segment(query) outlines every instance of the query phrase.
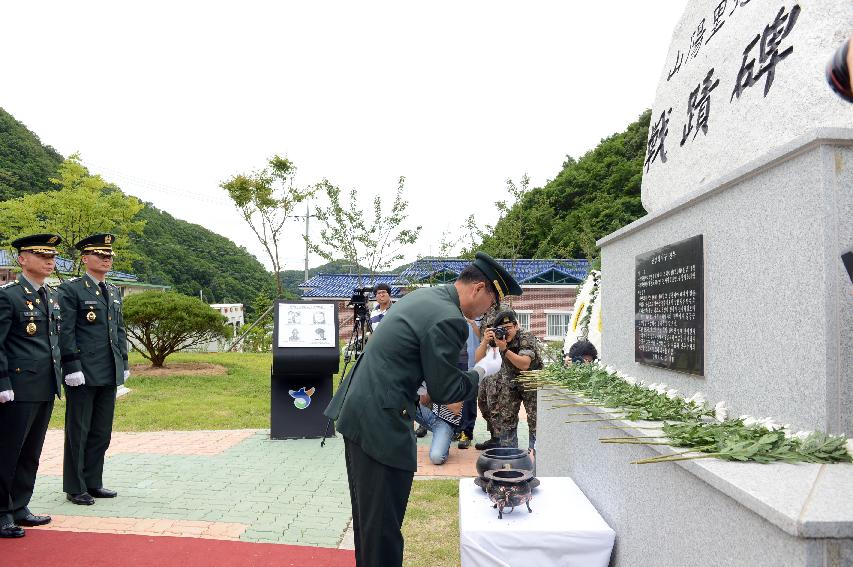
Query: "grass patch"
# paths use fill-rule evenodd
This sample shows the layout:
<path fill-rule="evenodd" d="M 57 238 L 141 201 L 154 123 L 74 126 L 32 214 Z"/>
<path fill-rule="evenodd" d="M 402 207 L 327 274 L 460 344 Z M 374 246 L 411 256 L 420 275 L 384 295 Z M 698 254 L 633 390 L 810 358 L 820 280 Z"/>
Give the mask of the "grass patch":
<path fill-rule="evenodd" d="M 403 564 L 409 567 L 433 567 L 437 565 L 444 567 L 456 567 L 460 565 L 458 505 L 459 480 L 414 480 L 402 529 L 405 542 Z"/>
<path fill-rule="evenodd" d="M 229 429 L 269 429 L 270 419 L 270 371 L 272 358 L 270 353 L 229 353 L 176 353 L 168 358 L 167 363 L 182 363 L 203 362 L 225 366 L 228 371 L 224 376 L 131 376 L 127 385 L 133 392 L 117 400 L 114 431 L 208 430 Z M 65 399 L 57 402 L 49 426 L 55 428 L 64 428 Z M 139 355 L 133 352 L 130 357 L 131 365 L 147 362 Z M 336 375 L 332 380 L 336 385 L 339 381 Z"/>

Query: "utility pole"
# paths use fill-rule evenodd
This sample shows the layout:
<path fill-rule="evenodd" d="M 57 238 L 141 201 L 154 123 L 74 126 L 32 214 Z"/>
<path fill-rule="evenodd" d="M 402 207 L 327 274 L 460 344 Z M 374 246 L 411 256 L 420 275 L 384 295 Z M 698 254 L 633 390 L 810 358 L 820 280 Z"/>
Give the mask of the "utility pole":
<path fill-rule="evenodd" d="M 309 251 L 308 239 L 309 231 L 310 207 L 306 202 L 305 229 L 305 252 L 304 275 L 304 281 L 308 281 Z"/>

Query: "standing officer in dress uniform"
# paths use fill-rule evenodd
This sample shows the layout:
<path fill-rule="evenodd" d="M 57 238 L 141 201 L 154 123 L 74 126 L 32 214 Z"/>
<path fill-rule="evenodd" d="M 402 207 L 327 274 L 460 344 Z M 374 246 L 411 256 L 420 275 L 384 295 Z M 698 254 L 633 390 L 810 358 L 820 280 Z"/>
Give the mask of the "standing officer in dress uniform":
<path fill-rule="evenodd" d="M 501 360 L 495 351 L 486 355 L 472 370 L 464 371 L 457 366 L 460 351 L 468 336 L 467 318 L 476 319 L 507 294 L 520 295 L 522 290 L 504 268 L 484 253 L 477 253 L 474 262 L 465 268 L 453 284 L 415 290 L 398 301 L 382 320 L 383 333 L 375 333 L 325 411 L 327 416 L 337 420 L 337 427 L 343 436 L 352 507 L 356 565 L 360 567 L 389 567 L 402 565 L 403 543 L 401 528 L 417 462 L 416 437 L 411 424 L 417 407 L 419 386 L 424 380 L 433 402 L 444 404 L 476 398 L 479 378 L 499 371 Z"/>
<path fill-rule="evenodd" d="M 105 281 L 105 276 L 112 268 L 114 254 L 112 248 L 113 234 L 96 234 L 77 242 L 74 246 L 80 250 L 86 269 L 86 275 L 66 281 L 60 288 L 61 305 L 64 321 L 61 336 L 61 350 L 67 401 L 65 425 L 65 441 L 63 475 L 63 488 L 72 503 L 84 505 L 94 504 L 94 498 L 114 498 L 117 493 L 104 487 L 102 478 L 105 454 L 110 443 L 117 387 L 129 377 L 127 344 L 119 289 Z"/>
<path fill-rule="evenodd" d="M 22 526 L 36 526 L 50 523 L 51 517 L 33 515 L 27 507 L 33 493 L 39 461 L 54 402 L 54 396 L 59 396 L 61 380 L 59 347 L 60 307 L 57 293 L 43 281 L 54 271 L 56 248 L 62 238 L 54 234 L 39 234 L 16 239 L 12 244 L 19 252 L 18 261 L 23 271 L 18 278 L 0 288 L 0 538 L 17 538 L 26 535 Z"/>

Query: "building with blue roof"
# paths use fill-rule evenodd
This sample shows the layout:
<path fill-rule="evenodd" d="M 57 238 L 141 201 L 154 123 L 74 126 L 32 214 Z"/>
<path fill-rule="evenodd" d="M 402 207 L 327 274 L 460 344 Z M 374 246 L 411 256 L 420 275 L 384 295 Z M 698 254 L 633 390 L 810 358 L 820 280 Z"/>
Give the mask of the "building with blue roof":
<path fill-rule="evenodd" d="M 578 288 L 587 276 L 591 268 L 589 261 L 584 259 L 497 259 L 519 283 L 523 291 L 522 296 L 511 298 L 507 302 L 517 312 L 520 325 L 544 340 L 562 340 L 568 328 Z M 335 300 L 339 302 L 340 326 L 345 341 L 352 323 L 352 311 L 347 304 L 355 288 L 375 286 L 380 283 L 387 283 L 392 289 L 392 298 L 397 299 L 419 287 L 452 283 L 471 261 L 466 259 L 429 257 L 417 260 L 399 274 L 356 275 L 352 274 L 317 274 L 301 285 L 303 301 Z"/>

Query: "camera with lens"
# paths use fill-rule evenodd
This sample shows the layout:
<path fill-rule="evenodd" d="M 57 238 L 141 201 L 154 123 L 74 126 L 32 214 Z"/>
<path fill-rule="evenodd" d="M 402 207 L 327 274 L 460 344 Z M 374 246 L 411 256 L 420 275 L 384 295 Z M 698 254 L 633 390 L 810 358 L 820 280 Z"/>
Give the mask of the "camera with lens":
<path fill-rule="evenodd" d="M 374 289 L 371 287 L 366 287 L 362 288 L 355 288 L 353 292 L 349 302 L 347 306 L 355 307 L 361 305 L 367 306 L 368 301 L 369 297 L 368 296 L 374 293 Z"/>
<path fill-rule="evenodd" d="M 494 327 L 493 330 L 496 339 L 502 340 L 506 340 L 509 332 L 506 328 L 502 327 Z"/>

